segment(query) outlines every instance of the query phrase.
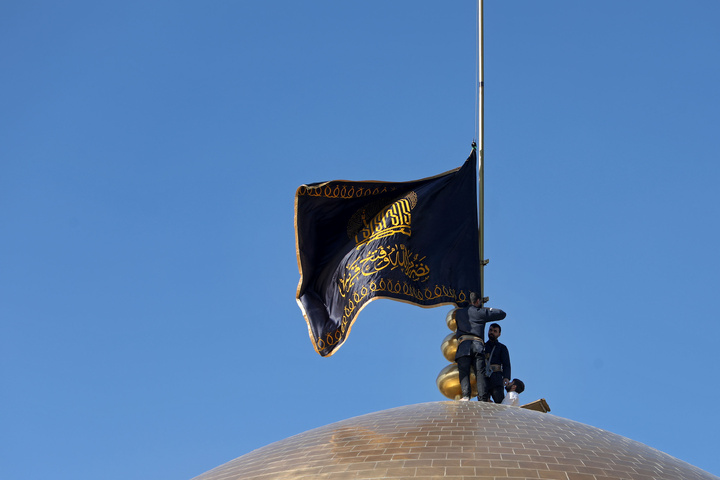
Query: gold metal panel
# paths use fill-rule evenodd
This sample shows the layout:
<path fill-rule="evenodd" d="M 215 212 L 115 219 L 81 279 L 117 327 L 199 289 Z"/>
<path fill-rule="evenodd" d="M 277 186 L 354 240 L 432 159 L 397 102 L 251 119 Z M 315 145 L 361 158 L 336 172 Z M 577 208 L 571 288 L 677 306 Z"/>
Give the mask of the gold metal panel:
<path fill-rule="evenodd" d="M 541 399 L 519 406 L 522 408 L 538 411 L 544 413 L 551 412 L 550 408 L 545 399 Z"/>

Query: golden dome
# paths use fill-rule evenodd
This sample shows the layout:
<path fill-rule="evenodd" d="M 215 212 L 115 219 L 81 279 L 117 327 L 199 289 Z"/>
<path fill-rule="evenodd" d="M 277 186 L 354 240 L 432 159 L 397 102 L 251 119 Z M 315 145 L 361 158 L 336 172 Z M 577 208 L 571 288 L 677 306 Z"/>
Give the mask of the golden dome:
<path fill-rule="evenodd" d="M 260 448 L 201 475 L 194 480 L 399 479 L 542 479 L 719 480 L 718 478 L 687 463 L 640 443 L 600 429 L 551 415 L 520 408 L 481 402 L 464 402 L 444 401 L 405 406 L 352 418 L 302 433 Z"/>

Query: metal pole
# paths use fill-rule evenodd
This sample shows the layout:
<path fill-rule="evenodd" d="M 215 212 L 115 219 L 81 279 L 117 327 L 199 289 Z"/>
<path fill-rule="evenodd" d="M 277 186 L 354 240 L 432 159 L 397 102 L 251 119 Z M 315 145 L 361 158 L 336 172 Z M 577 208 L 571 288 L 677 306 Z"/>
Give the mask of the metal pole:
<path fill-rule="evenodd" d="M 484 137 L 484 71 L 483 48 L 483 0 L 478 0 L 478 105 L 478 152 L 479 186 L 478 190 L 479 204 L 479 249 L 480 271 L 480 296 L 482 304 L 486 302 L 484 294 L 485 287 L 484 280 L 484 268 L 486 263 L 484 255 Z"/>

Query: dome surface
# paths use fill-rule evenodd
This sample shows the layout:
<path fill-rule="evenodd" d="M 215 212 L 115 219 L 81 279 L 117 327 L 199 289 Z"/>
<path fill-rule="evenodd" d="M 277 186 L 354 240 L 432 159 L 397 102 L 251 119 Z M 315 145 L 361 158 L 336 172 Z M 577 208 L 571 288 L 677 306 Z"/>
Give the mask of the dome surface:
<path fill-rule="evenodd" d="M 447 401 L 404 406 L 356 417 L 304 432 L 258 449 L 198 476 L 195 480 L 396 479 L 538 479 L 597 480 L 601 479 L 666 480 L 720 480 L 716 476 L 643 444 L 603 430 L 549 414 L 491 403 Z"/>

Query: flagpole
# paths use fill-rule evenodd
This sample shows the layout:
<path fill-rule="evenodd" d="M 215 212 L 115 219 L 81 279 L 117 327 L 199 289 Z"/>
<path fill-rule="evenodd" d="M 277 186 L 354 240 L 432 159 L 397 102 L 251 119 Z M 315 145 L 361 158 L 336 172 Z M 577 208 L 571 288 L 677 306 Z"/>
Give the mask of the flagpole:
<path fill-rule="evenodd" d="M 478 0 L 478 13 L 477 26 L 478 48 L 478 128 L 477 136 L 478 140 L 478 185 L 479 221 L 479 249 L 480 271 L 480 298 L 483 305 L 486 301 L 484 294 L 484 268 L 487 263 L 484 254 L 484 137 L 484 71 L 483 48 L 483 0 Z"/>

